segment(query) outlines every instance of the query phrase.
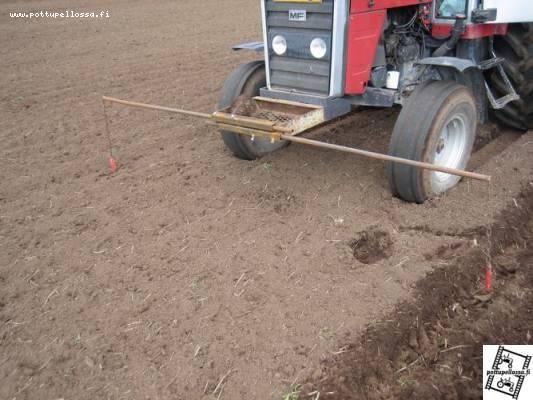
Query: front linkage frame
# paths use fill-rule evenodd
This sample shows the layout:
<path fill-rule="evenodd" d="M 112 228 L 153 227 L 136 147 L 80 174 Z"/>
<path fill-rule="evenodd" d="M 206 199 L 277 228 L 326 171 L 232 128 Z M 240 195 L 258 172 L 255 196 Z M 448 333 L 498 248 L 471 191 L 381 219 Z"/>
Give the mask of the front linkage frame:
<path fill-rule="evenodd" d="M 324 111 L 322 107 L 286 101 L 279 101 L 257 97 L 253 99 L 254 113 L 261 116 L 260 118 L 247 115 L 236 115 L 232 107 L 226 108 L 210 114 L 149 104 L 123 100 L 103 95 L 104 111 L 106 110 L 105 104 L 117 104 L 129 107 L 160 111 L 213 121 L 221 131 L 226 131 L 240 138 L 246 138 L 253 142 L 262 140 L 274 145 L 285 142 L 290 142 L 339 151 L 397 164 L 406 165 L 414 168 L 438 172 L 487 182 L 491 182 L 491 176 L 458 169 L 445 167 L 389 155 L 318 141 L 296 136 L 324 123 Z M 105 112 L 106 123 L 108 117 Z"/>

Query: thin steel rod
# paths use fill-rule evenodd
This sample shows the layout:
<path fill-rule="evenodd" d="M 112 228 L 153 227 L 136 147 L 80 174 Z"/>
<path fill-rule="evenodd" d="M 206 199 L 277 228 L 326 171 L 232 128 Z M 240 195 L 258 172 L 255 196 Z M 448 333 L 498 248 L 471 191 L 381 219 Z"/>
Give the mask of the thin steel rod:
<path fill-rule="evenodd" d="M 212 119 L 212 114 L 191 111 L 180 109 L 166 107 L 148 104 L 129 101 L 103 96 L 102 98 L 104 102 L 106 101 L 123 105 L 131 107 L 156 110 L 173 113 L 201 118 L 206 119 Z"/>
<path fill-rule="evenodd" d="M 106 135 L 107 137 L 110 156 L 112 159 L 113 157 L 113 151 L 111 135 L 109 126 L 109 122 L 106 104 L 105 100 L 101 103 L 103 104 L 103 108 L 105 124 Z"/>
<path fill-rule="evenodd" d="M 281 135 L 281 139 L 296 143 L 314 146 L 322 148 L 340 151 L 380 160 L 398 163 L 424 169 L 451 174 L 468 178 L 489 182 L 491 181 L 491 176 L 470 172 L 458 169 L 445 167 L 423 162 L 406 159 L 368 151 L 358 149 L 334 144 L 327 143 L 295 136 L 285 135 Z"/>

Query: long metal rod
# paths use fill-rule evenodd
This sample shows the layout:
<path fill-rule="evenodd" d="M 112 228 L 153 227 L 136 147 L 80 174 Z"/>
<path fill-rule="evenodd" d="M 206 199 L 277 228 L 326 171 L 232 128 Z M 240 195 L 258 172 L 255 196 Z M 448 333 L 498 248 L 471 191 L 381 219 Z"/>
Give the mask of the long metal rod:
<path fill-rule="evenodd" d="M 198 112 L 155 105 L 124 100 L 106 96 L 102 96 L 103 103 L 108 102 L 119 104 L 130 107 L 154 110 L 184 115 L 204 119 L 210 119 L 215 121 L 219 118 L 221 113 L 217 113 L 211 114 Z M 247 122 L 249 123 L 253 118 L 234 116 L 236 117 L 227 120 L 226 123 L 229 121 L 233 121 L 237 127 L 243 125 Z M 274 125 L 268 127 L 276 131 L 288 133 L 292 131 L 290 128 Z M 256 124 L 262 122 L 257 120 Z"/>
<path fill-rule="evenodd" d="M 491 181 L 491 176 L 476 173 L 458 169 L 440 166 L 432 164 L 373 152 L 314 140 L 283 134 L 282 134 L 278 137 L 286 141 L 339 151 L 358 155 L 379 160 L 398 163 L 432 171 L 441 172 L 463 177 L 489 182 Z M 205 119 L 214 120 L 214 114 L 203 113 L 185 110 L 154 105 L 123 100 L 105 96 L 103 96 L 102 100 L 127 106 L 139 108 L 156 110 L 190 116 Z M 265 132 L 265 134 L 277 134 L 278 132 Z"/>
<path fill-rule="evenodd" d="M 145 109 L 149 109 L 179 114 L 184 115 L 191 116 L 204 119 L 212 119 L 212 114 L 191 111 L 180 109 L 166 107 L 148 104 L 129 101 L 103 96 L 102 99 L 104 101 L 121 104 L 126 106 Z"/>
<path fill-rule="evenodd" d="M 297 143 L 328 149 L 354 154 L 375 159 L 402 164 L 424 169 L 451 174 L 468 178 L 490 182 L 491 180 L 491 176 L 470 172 L 458 169 L 445 167 L 423 162 L 406 159 L 368 151 L 358 149 L 309 139 L 287 135 L 281 135 L 281 139 Z"/>

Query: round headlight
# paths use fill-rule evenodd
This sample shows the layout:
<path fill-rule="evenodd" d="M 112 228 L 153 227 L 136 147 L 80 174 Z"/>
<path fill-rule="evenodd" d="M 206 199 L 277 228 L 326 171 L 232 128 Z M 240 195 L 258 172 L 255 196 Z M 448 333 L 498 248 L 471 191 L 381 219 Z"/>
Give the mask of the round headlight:
<path fill-rule="evenodd" d="M 310 51 L 313 56 L 314 57 L 318 59 L 322 58 L 326 55 L 327 51 L 327 47 L 326 43 L 323 39 L 319 38 L 314 38 L 316 39 L 313 39 L 310 45 Z"/>
<path fill-rule="evenodd" d="M 287 44 L 286 40 L 283 36 L 279 35 L 278 35 L 273 38 L 272 45 L 272 47 L 275 53 L 280 56 L 284 54 L 286 54 L 285 53 L 287 49 Z"/>

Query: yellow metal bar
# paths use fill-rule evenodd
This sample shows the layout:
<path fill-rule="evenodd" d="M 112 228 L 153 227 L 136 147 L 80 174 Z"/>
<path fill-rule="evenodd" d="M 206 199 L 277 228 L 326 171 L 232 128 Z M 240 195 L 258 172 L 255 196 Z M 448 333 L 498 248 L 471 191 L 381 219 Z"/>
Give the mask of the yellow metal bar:
<path fill-rule="evenodd" d="M 217 122 L 229 125 L 233 125 L 266 131 L 270 132 L 273 131 L 278 131 L 286 133 L 292 133 L 292 129 L 280 126 L 275 125 L 275 123 L 267 120 L 257 118 L 240 116 L 236 116 L 223 112 L 214 112 L 213 117 Z"/>
<path fill-rule="evenodd" d="M 258 129 L 266 131 L 274 131 L 274 123 L 267 120 L 263 120 L 255 118 L 236 115 L 233 115 L 229 113 L 216 111 L 213 115 L 215 121 L 226 124 L 231 125 L 236 125 L 250 128 L 254 129 Z"/>
<path fill-rule="evenodd" d="M 241 126 L 235 125 L 230 125 L 222 123 L 217 123 L 219 129 L 232 132 L 237 134 L 250 136 L 254 137 L 255 136 L 261 137 L 268 138 L 272 141 L 280 140 L 282 133 L 273 131 L 267 131 L 249 128 Z"/>

